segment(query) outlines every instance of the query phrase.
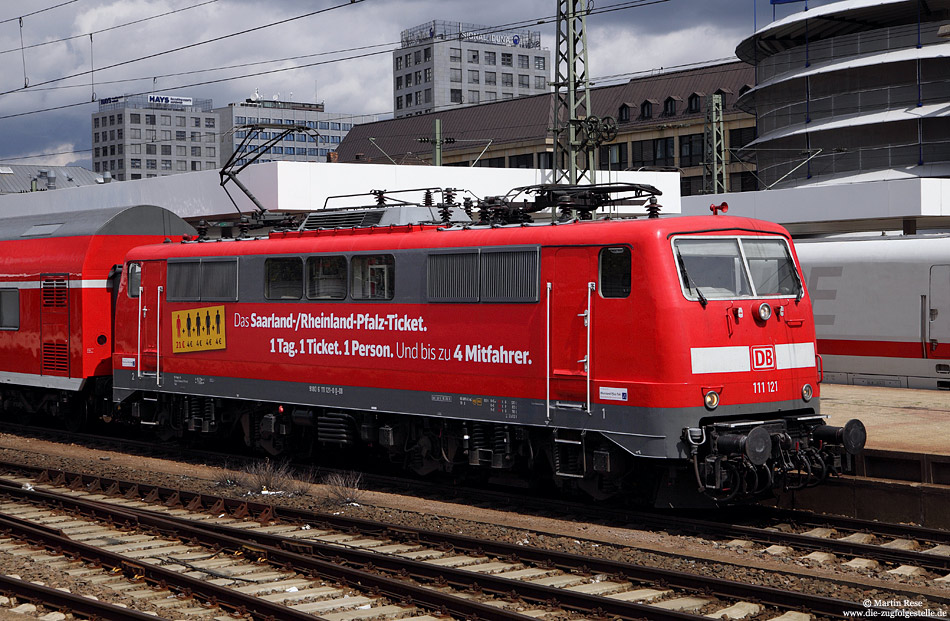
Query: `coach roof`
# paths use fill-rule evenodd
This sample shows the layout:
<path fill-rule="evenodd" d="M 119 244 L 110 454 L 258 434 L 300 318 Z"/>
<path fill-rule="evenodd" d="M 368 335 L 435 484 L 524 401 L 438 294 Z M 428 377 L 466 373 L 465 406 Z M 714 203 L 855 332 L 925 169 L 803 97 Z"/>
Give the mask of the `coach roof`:
<path fill-rule="evenodd" d="M 170 236 L 193 235 L 197 232 L 177 215 L 164 208 L 152 205 L 133 206 L 43 214 L 37 215 L 8 217 L 0 219 L 0 240 L 57 238 L 102 235 L 165 235 Z"/>

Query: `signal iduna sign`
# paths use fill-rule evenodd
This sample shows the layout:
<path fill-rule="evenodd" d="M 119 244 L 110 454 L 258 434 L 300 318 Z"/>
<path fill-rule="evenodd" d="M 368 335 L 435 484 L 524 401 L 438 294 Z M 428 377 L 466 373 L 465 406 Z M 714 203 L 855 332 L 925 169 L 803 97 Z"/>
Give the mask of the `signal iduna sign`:
<path fill-rule="evenodd" d="M 172 322 L 173 352 L 178 353 L 226 349 L 225 307 L 221 305 L 172 312 Z"/>

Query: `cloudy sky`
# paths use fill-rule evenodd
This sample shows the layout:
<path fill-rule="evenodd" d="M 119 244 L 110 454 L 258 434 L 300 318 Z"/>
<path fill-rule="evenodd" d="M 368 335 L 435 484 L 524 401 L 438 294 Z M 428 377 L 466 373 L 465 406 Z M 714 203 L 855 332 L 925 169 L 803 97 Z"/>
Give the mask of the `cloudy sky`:
<path fill-rule="evenodd" d="M 213 99 L 215 107 L 243 100 L 258 90 L 264 97 L 309 102 L 324 101 L 327 111 L 360 114 L 392 114 L 391 51 L 398 46 L 400 31 L 436 18 L 491 26 L 530 21 L 530 29 L 542 31 L 542 46 L 553 49 L 557 0 L 84 0 L 0 1 L 0 163 L 76 164 L 91 167 L 91 114 L 99 108 L 92 99 L 151 92 Z M 733 56 L 736 44 L 753 31 L 753 5 L 759 27 L 771 21 L 774 8 L 765 0 L 591 0 L 596 12 L 588 18 L 589 72 L 592 79 L 630 75 Z M 802 9 L 801 2 L 776 7 L 777 18 Z M 809 0 L 810 8 L 830 0 Z"/>

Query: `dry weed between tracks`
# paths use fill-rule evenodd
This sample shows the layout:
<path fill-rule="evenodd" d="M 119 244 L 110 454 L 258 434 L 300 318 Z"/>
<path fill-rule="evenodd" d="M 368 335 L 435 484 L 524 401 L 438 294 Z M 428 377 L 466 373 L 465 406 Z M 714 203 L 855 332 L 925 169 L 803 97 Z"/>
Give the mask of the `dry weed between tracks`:
<path fill-rule="evenodd" d="M 229 469 L 216 481 L 217 486 L 235 488 L 245 491 L 247 495 L 269 495 L 300 496 L 309 495 L 311 486 L 314 482 L 312 474 L 303 474 L 295 470 L 289 463 L 284 461 L 274 462 L 268 459 L 251 463 L 245 466 L 243 470 L 233 471 Z"/>
<path fill-rule="evenodd" d="M 343 473 L 329 473 L 322 481 L 322 483 L 326 489 L 327 502 L 342 505 L 360 504 L 365 492 L 361 488 L 362 478 L 362 474 L 357 472 L 345 472 Z"/>

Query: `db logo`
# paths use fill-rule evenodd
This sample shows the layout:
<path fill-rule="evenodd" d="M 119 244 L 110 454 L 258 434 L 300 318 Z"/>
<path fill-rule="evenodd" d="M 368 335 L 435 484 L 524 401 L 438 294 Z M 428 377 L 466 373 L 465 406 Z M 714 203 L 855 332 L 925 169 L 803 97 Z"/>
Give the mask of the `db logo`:
<path fill-rule="evenodd" d="M 760 346 L 756 347 L 751 347 L 752 365 L 752 370 L 764 370 L 775 369 L 775 352 L 773 346 Z"/>

